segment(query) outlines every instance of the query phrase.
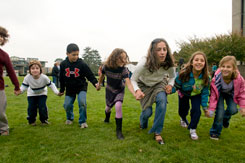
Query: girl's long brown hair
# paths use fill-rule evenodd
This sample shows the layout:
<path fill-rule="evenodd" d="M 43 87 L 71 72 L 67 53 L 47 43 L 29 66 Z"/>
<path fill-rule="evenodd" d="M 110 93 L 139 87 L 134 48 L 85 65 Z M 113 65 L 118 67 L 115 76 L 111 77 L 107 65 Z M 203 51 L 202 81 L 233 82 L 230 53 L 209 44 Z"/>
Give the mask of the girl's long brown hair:
<path fill-rule="evenodd" d="M 209 80 L 208 65 L 207 58 L 204 52 L 199 51 L 195 51 L 197 52 L 194 52 L 188 62 L 182 70 L 180 71 L 179 78 L 182 82 L 186 82 L 189 81 L 190 77 L 190 73 L 191 73 L 193 68 L 192 64 L 194 59 L 196 55 L 201 55 L 203 56 L 205 60 L 205 64 L 203 69 L 202 70 L 202 74 L 203 84 L 206 86 L 208 86 L 209 82 Z"/>
<path fill-rule="evenodd" d="M 152 41 L 148 50 L 147 56 L 147 60 L 145 65 L 148 70 L 153 73 L 155 71 L 159 69 L 159 67 L 163 67 L 165 70 L 169 69 L 169 68 L 174 66 L 174 60 L 172 55 L 171 52 L 170 48 L 166 40 L 161 38 L 157 38 Z M 155 53 L 158 42 L 159 44 L 160 42 L 164 42 L 167 48 L 167 54 L 165 60 L 163 64 L 161 64 L 158 62 L 158 58 Z"/>
<path fill-rule="evenodd" d="M 125 50 L 119 48 L 115 48 L 117 49 L 114 49 L 108 58 L 105 63 L 105 66 L 109 68 L 115 69 L 119 67 L 117 64 L 117 60 L 122 60 L 120 61 L 124 62 L 121 54 L 124 53 L 126 54 L 126 62 L 124 63 L 125 65 L 129 63 L 129 58 Z"/>

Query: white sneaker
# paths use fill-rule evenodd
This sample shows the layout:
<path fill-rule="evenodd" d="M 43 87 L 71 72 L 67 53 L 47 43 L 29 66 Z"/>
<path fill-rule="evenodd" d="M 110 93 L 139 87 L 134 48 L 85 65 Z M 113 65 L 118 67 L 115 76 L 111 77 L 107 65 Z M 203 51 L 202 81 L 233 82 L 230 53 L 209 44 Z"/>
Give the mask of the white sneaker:
<path fill-rule="evenodd" d="M 196 129 L 190 129 L 190 136 L 192 140 L 197 140 L 198 139 L 198 135 L 196 133 Z"/>
<path fill-rule="evenodd" d="M 68 125 L 74 124 L 73 123 L 73 121 L 69 120 L 66 120 L 65 124 Z"/>
<path fill-rule="evenodd" d="M 86 122 L 81 124 L 81 128 L 88 128 L 88 126 Z"/>
<path fill-rule="evenodd" d="M 180 125 L 184 128 L 187 128 L 188 126 L 186 122 L 181 119 L 180 121 Z"/>

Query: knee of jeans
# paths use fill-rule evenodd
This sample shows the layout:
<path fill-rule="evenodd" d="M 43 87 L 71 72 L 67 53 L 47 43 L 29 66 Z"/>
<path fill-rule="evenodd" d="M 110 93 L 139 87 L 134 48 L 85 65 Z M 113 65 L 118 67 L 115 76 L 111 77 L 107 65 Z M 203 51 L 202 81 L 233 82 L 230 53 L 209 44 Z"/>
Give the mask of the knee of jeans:
<path fill-rule="evenodd" d="M 156 99 L 156 103 L 166 104 L 167 103 L 167 99 L 165 95 L 163 94 L 161 94 L 157 96 Z"/>
<path fill-rule="evenodd" d="M 81 101 L 79 104 L 79 109 L 81 107 L 86 108 L 86 102 Z"/>
<path fill-rule="evenodd" d="M 229 111 L 230 115 L 234 115 L 234 114 L 238 113 L 238 109 L 236 108 L 234 108 Z"/>
<path fill-rule="evenodd" d="M 145 110 L 143 114 L 143 118 L 148 118 L 152 115 L 152 111 L 150 110 Z"/>
<path fill-rule="evenodd" d="M 71 109 L 72 108 L 72 104 L 64 104 L 63 106 L 67 111 L 67 109 Z"/>

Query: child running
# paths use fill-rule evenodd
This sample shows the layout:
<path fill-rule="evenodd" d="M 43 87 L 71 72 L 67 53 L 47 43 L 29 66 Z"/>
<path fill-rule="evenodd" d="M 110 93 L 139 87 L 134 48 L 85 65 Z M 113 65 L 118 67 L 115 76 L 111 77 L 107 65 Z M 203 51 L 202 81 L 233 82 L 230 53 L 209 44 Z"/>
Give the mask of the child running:
<path fill-rule="evenodd" d="M 198 51 L 194 53 L 193 53 L 190 59 L 183 69 L 180 72 L 177 76 L 175 80 L 175 88 L 178 90 L 179 94 L 179 114 L 181 118 L 180 123 L 182 127 L 187 127 L 187 125 L 190 131 L 190 135 L 191 139 L 196 140 L 198 139 L 198 135 L 196 134 L 196 130 L 201 114 L 200 106 L 201 104 L 203 110 L 206 110 L 208 105 L 209 87 L 208 65 L 206 55 L 202 52 Z M 190 125 L 188 122 L 186 118 L 190 109 L 189 100 L 191 100 L 191 118 Z"/>
<path fill-rule="evenodd" d="M 8 54 L 4 51 L 1 48 L 0 51 L 0 135 L 3 136 L 9 135 L 9 129 L 8 122 L 6 114 L 7 101 L 6 96 L 4 89 L 5 87 L 3 75 L 3 68 L 5 67 L 6 70 L 11 81 L 15 87 L 14 89 L 14 93 L 17 94 L 20 92 L 19 83 L 13 67 L 10 59 Z M 3 46 L 8 40 L 9 36 L 8 31 L 4 28 L 0 26 L 0 46 Z"/>
<path fill-rule="evenodd" d="M 154 122 L 152 127 L 149 131 L 149 133 L 154 133 L 154 138 L 160 145 L 164 144 L 164 141 L 160 134 L 161 134 L 163 128 L 165 116 L 167 108 L 167 94 L 171 93 L 174 84 L 175 76 L 174 63 L 170 48 L 166 40 L 161 38 L 155 38 L 150 44 L 147 54 L 147 56 L 143 57 L 136 67 L 134 71 L 131 79 L 135 92 L 137 100 L 140 100 L 142 111 L 140 117 L 140 129 L 148 129 L 148 119 L 152 116 L 153 110 L 153 104 L 156 103 L 155 112 Z"/>
<path fill-rule="evenodd" d="M 36 124 L 37 108 L 39 111 L 39 116 L 41 123 L 45 125 L 49 124 L 48 119 L 48 111 L 46 103 L 48 90 L 46 86 L 49 86 L 56 95 L 60 95 L 54 83 L 50 81 L 50 79 L 44 74 L 42 74 L 42 66 L 40 62 L 35 60 L 29 62 L 29 70 L 30 74 L 26 75 L 22 84 L 20 88 L 21 92 L 18 94 L 23 93 L 27 90 L 28 108 L 28 115 L 27 119 L 30 125 L 35 126 L 36 126 Z"/>
<path fill-rule="evenodd" d="M 72 43 L 67 46 L 67 56 L 65 60 L 61 62 L 60 67 L 60 91 L 62 94 L 65 90 L 66 91 L 65 102 L 64 100 L 64 105 L 63 105 L 66 112 L 66 124 L 70 126 L 73 122 L 74 118 L 73 109 L 74 105 L 73 105 L 76 98 L 76 95 L 78 95 L 77 99 L 79 107 L 79 126 L 82 128 L 87 128 L 88 126 L 86 122 L 87 118 L 87 109 L 86 98 L 88 83 L 86 82 L 86 78 L 92 83 L 94 87 L 96 87 L 97 81 L 97 80 L 91 70 L 85 62 L 80 58 L 79 57 L 79 47 L 75 44 Z"/>
<path fill-rule="evenodd" d="M 216 72 L 212 80 L 211 85 L 211 92 L 209 108 L 208 112 L 206 112 L 206 117 L 212 117 L 215 110 L 215 116 L 213 124 L 210 130 L 210 139 L 218 140 L 220 136 L 223 127 L 228 129 L 230 122 L 231 116 L 238 112 L 237 105 L 241 106 L 240 107 L 240 112 L 243 117 L 245 116 L 245 85 L 243 77 L 240 74 L 236 64 L 237 62 L 235 56 L 226 56 L 221 59 L 219 64 L 219 68 Z M 225 109 L 224 105 L 224 101 L 226 101 L 227 108 Z"/>
<path fill-rule="evenodd" d="M 109 123 L 110 116 L 112 107 L 115 105 L 116 115 L 115 119 L 116 121 L 116 134 L 118 139 L 124 139 L 124 137 L 122 133 L 122 105 L 125 91 L 125 82 L 128 87 L 129 91 L 135 96 L 134 90 L 129 78 L 129 73 L 125 65 L 128 64 L 129 60 L 127 53 L 122 49 L 117 48 L 112 51 L 112 52 L 106 62 L 102 69 L 102 74 L 99 79 L 99 82 L 97 86 L 97 90 L 100 90 L 102 81 L 104 80 L 105 75 L 107 76 L 106 95 L 106 103 L 105 114 L 106 118 L 105 118 L 104 122 Z"/>

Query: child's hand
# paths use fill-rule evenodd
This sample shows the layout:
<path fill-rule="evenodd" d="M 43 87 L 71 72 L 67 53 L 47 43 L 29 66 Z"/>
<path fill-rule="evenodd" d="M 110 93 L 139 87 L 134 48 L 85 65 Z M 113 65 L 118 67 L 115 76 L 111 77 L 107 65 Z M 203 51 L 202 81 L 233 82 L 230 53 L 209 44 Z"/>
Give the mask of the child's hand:
<path fill-rule="evenodd" d="M 64 95 L 64 91 L 63 93 L 59 92 L 58 95 L 59 96 L 60 96 Z"/>
<path fill-rule="evenodd" d="M 245 118 L 245 108 L 240 108 L 240 112 L 243 118 L 244 116 Z"/>
<path fill-rule="evenodd" d="M 22 93 L 21 92 L 20 90 L 16 91 L 15 89 L 14 94 L 17 96 Z"/>
<path fill-rule="evenodd" d="M 96 85 L 96 89 L 98 92 L 101 88 L 101 86 L 98 82 Z"/>
<path fill-rule="evenodd" d="M 135 96 L 136 100 L 140 100 L 140 99 L 144 98 L 145 94 L 139 89 L 138 89 L 135 94 Z"/>
<path fill-rule="evenodd" d="M 172 90 L 172 86 L 171 85 L 167 85 L 166 88 L 166 92 L 167 94 L 171 94 Z"/>
<path fill-rule="evenodd" d="M 208 109 L 204 110 L 205 116 L 209 118 L 211 117 L 208 110 L 206 110 Z"/>

